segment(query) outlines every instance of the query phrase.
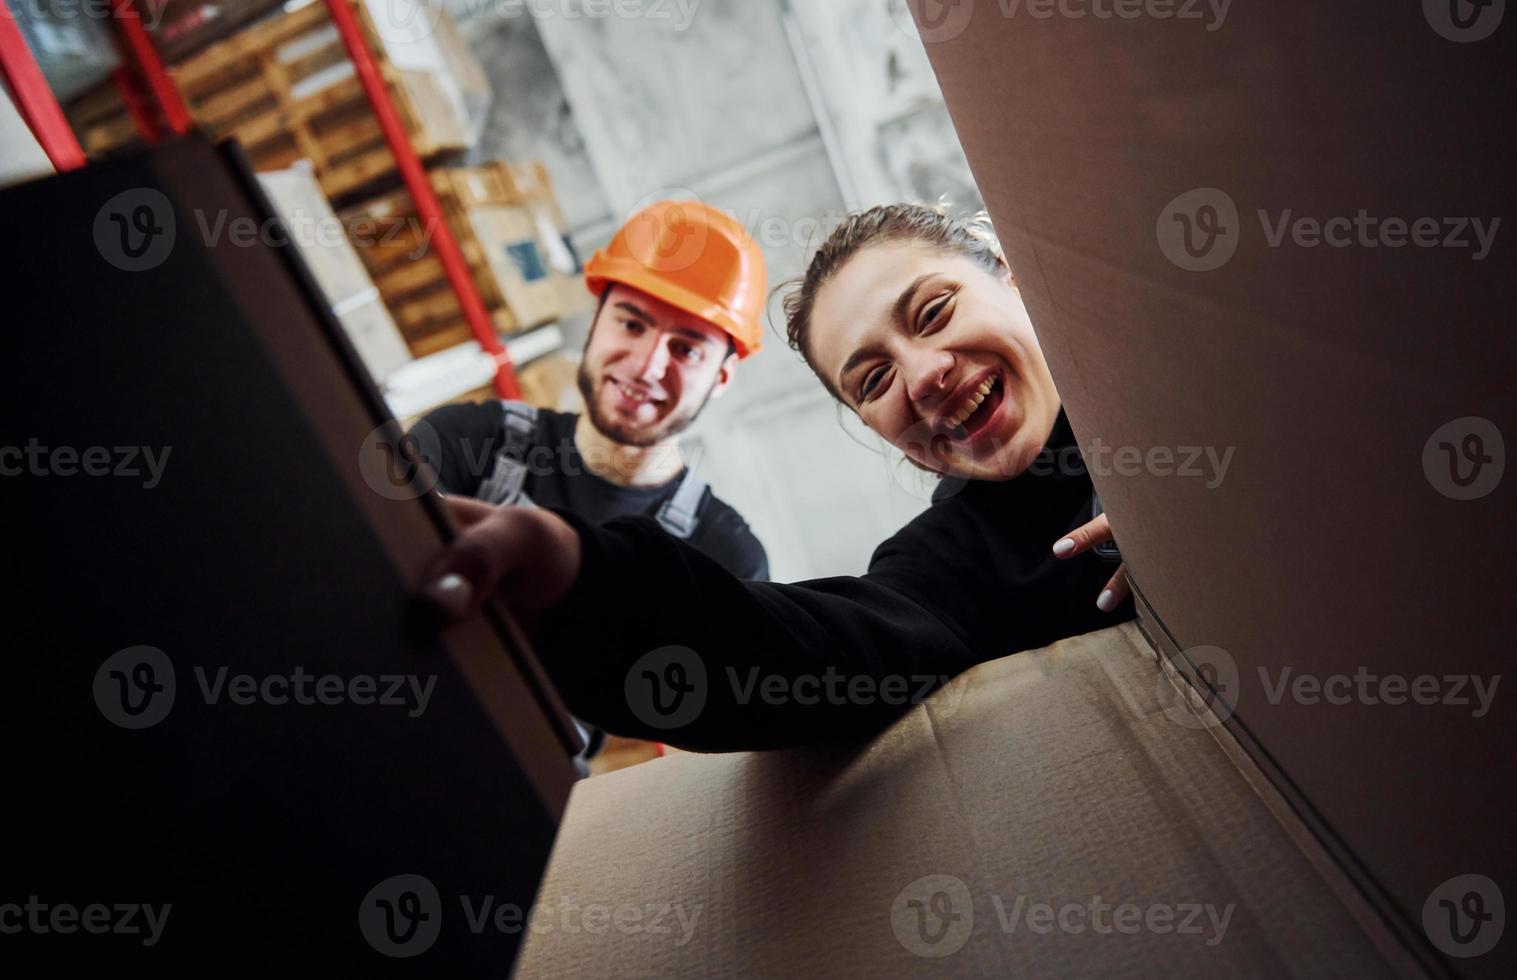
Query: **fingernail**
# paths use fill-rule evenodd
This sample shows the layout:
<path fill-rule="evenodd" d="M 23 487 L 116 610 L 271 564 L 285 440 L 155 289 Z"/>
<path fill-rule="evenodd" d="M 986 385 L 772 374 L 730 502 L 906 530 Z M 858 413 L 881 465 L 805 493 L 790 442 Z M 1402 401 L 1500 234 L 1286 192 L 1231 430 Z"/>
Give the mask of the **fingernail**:
<path fill-rule="evenodd" d="M 1111 612 L 1118 604 L 1114 591 L 1110 589 L 1105 589 L 1099 596 L 1096 602 L 1098 609 L 1104 612 Z"/>
<path fill-rule="evenodd" d="M 426 588 L 424 593 L 430 601 L 454 618 L 460 618 L 466 613 L 472 601 L 472 588 L 466 579 L 455 573 L 449 573 L 439 578 Z"/>
<path fill-rule="evenodd" d="M 1056 557 L 1065 557 L 1074 551 L 1077 545 L 1073 538 L 1064 538 L 1057 542 L 1053 547 L 1053 552 Z"/>

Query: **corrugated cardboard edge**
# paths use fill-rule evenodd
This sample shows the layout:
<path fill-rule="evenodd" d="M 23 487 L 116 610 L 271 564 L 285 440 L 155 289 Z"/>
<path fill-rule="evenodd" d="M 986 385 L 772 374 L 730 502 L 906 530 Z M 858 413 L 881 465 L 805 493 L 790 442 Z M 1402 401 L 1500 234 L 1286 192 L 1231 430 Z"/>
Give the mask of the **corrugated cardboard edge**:
<path fill-rule="evenodd" d="M 1218 718 L 1207 698 L 1199 707 L 1192 698 L 1183 698 L 1245 781 L 1349 913 L 1386 962 L 1399 975 L 1406 978 L 1451 977 L 1442 964 L 1417 957 L 1387 921 L 1388 898 L 1379 903 L 1372 901 L 1366 891 L 1374 886 L 1367 878 L 1351 873 L 1353 859 L 1301 795 L 1268 759 L 1242 726 Z M 1195 671 L 1138 586 L 1132 582 L 1139 629 L 1153 651 L 1156 662 L 1179 696 L 1199 687 Z"/>

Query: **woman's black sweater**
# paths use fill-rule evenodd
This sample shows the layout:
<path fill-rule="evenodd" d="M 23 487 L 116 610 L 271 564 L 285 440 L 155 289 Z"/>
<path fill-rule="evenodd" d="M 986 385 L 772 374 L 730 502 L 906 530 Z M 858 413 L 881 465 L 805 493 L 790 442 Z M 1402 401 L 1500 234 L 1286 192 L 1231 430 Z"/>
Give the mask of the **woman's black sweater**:
<path fill-rule="evenodd" d="M 1109 614 L 1098 611 L 1094 601 L 1119 562 L 1091 553 L 1060 561 L 1051 554 L 1052 543 L 1092 518 L 1093 489 L 1066 418 L 1061 412 L 1047 445 L 1028 471 L 1006 482 L 943 480 L 929 508 L 877 548 L 865 575 L 783 584 L 742 581 L 707 556 L 643 518 L 617 520 L 598 527 L 559 511 L 580 533 L 583 568 L 569 596 L 534 631 L 540 657 L 572 713 L 612 732 L 707 751 L 762 749 L 858 738 L 874 733 L 953 676 L 973 665 L 1120 622 L 1133 616 L 1130 601 Z"/>

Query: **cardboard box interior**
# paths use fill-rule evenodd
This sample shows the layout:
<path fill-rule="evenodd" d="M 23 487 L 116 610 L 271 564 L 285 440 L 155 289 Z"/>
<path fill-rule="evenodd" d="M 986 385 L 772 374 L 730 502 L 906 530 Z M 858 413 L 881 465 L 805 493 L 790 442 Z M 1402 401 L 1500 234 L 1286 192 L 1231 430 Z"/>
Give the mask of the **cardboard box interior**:
<path fill-rule="evenodd" d="M 1129 624 L 984 664 L 966 673 L 864 747 L 718 755 L 679 754 L 581 782 L 575 787 L 528 930 L 516 977 L 1033 976 L 1387 976 L 1404 967 L 1394 949 L 1380 950 L 1353 913 L 1172 685 L 1137 626 Z"/>

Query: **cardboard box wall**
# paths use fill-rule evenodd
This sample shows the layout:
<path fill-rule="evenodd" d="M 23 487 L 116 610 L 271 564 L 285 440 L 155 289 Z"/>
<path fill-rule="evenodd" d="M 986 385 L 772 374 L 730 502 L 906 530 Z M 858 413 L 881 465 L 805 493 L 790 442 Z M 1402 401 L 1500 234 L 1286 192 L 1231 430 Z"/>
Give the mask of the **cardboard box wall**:
<path fill-rule="evenodd" d="M 1095 482 L 1139 585 L 1178 646 L 1223 648 L 1237 671 L 1231 700 L 1238 732 L 1297 790 L 1297 807 L 1410 941 L 1424 945 L 1423 912 L 1441 882 L 1472 872 L 1517 898 L 1516 695 L 1499 686 L 1487 712 L 1467 703 L 1403 704 L 1353 697 L 1344 705 L 1290 695 L 1271 700 L 1287 670 L 1297 675 L 1477 676 L 1492 684 L 1511 652 L 1517 478 L 1500 479 L 1504 446 L 1517 435 L 1517 341 L 1513 341 L 1512 244 L 1503 224 L 1484 255 L 1467 220 L 1514 215 L 1511 71 L 1514 31 L 1500 7 L 1470 8 L 1481 22 L 1461 35 L 1444 3 L 1236 4 L 1191 15 L 1107 17 L 1001 3 L 928 4 L 915 13 L 962 143 L 1018 280 L 1080 442 L 1108 447 L 1212 447 L 1235 454 L 1223 480 L 1095 473 Z M 1280 220 L 1358 216 L 1438 221 L 1438 247 L 1271 244 Z M 1484 450 L 1478 486 L 1460 491 L 1441 445 Z M 1470 976 L 1502 976 L 1514 942 L 1476 959 L 1445 960 L 1442 966 Z M 1193 258 L 1178 240 L 1185 221 L 1207 220 L 1221 230 L 1216 250 Z"/>

